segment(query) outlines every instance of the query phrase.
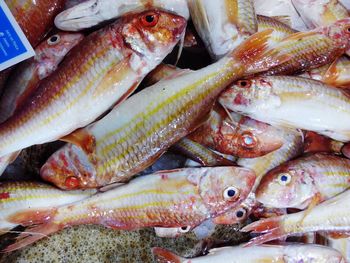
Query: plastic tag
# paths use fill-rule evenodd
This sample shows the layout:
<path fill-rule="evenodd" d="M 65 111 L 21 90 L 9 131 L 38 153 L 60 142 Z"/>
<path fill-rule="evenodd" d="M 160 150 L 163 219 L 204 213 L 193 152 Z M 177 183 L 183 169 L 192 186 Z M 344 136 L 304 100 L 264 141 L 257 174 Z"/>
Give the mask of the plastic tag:
<path fill-rule="evenodd" d="M 35 55 L 35 51 L 34 51 L 26 37 L 17 23 L 14 18 L 9 9 L 3 0 L 0 0 L 0 71 L 1 71 L 9 67 L 29 58 Z"/>

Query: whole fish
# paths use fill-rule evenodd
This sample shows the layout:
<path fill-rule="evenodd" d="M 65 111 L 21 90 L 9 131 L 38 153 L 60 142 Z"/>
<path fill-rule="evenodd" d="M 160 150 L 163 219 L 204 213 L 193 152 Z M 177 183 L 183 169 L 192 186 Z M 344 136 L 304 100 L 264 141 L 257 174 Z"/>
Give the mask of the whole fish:
<path fill-rule="evenodd" d="M 258 201 L 269 207 L 284 208 L 293 208 L 304 209 L 311 205 L 314 205 L 330 198 L 350 188 L 350 160 L 345 158 L 324 154 L 317 153 L 306 157 L 303 157 L 284 163 L 268 172 L 262 179 L 255 193 Z"/>
<path fill-rule="evenodd" d="M 23 225 L 35 223 L 35 217 L 40 215 L 44 217 L 44 213 L 53 207 L 76 202 L 87 198 L 96 193 L 96 190 L 87 190 L 63 191 L 46 184 L 35 182 L 28 182 L 20 181 L 18 182 L 8 182 L 0 183 L 0 235 L 19 225 Z M 21 221 L 22 219 L 21 215 L 28 215 L 32 213 L 32 219 L 27 217 L 28 222 Z"/>
<path fill-rule="evenodd" d="M 169 171 L 165 171 L 137 178 L 126 184 L 79 202 L 65 206 L 53 207 L 35 217 L 30 212 L 27 218 L 24 212 L 18 222 L 34 221 L 40 224 L 30 228 L 29 232 L 22 233 L 15 243 L 6 248 L 6 252 L 15 250 L 30 244 L 48 235 L 70 226 L 85 224 L 98 224 L 117 229 L 131 230 L 140 228 L 157 226 L 170 227 L 193 225 L 197 225 L 207 219 L 223 213 L 229 209 L 236 206 L 246 198 L 254 183 L 255 173 L 245 168 L 231 167 L 218 167 L 214 168 L 187 168 Z"/>
<path fill-rule="evenodd" d="M 271 76 L 269 77 L 258 77 L 246 80 L 241 80 L 222 93 L 219 99 L 220 103 L 229 109 L 249 116 L 257 120 L 268 123 L 272 125 L 296 128 L 313 131 L 329 137 L 336 140 L 345 142 L 350 140 L 350 123 L 341 120 L 347 120 L 350 116 L 350 97 L 345 94 L 343 90 L 335 88 L 318 81 L 305 78 L 286 76 Z"/>
<path fill-rule="evenodd" d="M 88 0 L 74 6 L 60 13 L 55 19 L 55 24 L 58 29 L 69 31 L 78 31 L 86 28 L 90 28 L 103 22 L 120 17 L 129 12 L 134 12 L 138 10 L 159 8 L 165 10 L 175 13 L 188 19 L 189 17 L 189 12 L 187 4 L 187 0 L 174 0 L 170 1 L 166 0 L 133 0 L 129 1 L 119 0 Z"/>
<path fill-rule="evenodd" d="M 234 263 L 259 263 L 263 262 L 270 263 L 279 262 L 284 263 L 301 262 L 328 263 L 326 262 L 339 263 L 345 263 L 345 260 L 341 254 L 341 253 L 334 249 L 324 246 L 317 245 L 291 244 L 284 245 L 264 245 L 249 247 L 235 246 L 237 247 L 224 247 L 211 249 L 207 255 L 189 259 L 183 258 L 165 249 L 159 248 L 158 247 L 151 249 L 158 263 L 196 263 L 202 262 L 219 263 L 223 262 Z"/>
<path fill-rule="evenodd" d="M 51 156 L 41 170 L 42 178 L 53 183 L 61 188 L 67 188 L 65 181 L 74 178 L 77 187 L 85 188 L 102 186 L 116 182 L 128 181 L 132 176 L 149 166 L 171 146 L 179 140 L 192 132 L 206 120 L 216 98 L 228 85 L 241 76 L 266 69 L 272 65 L 285 61 L 290 56 L 264 56 L 265 47 L 272 30 L 268 30 L 254 35 L 223 59 L 205 68 L 162 81 L 136 94 L 115 108 L 101 120 L 72 134 L 71 139 L 76 144 L 68 144 Z M 248 136 L 247 144 L 252 144 Z"/>
<path fill-rule="evenodd" d="M 194 132 L 187 137 L 201 144 L 211 148 L 221 153 L 236 156 L 250 158 L 262 156 L 278 149 L 283 145 L 283 135 L 281 129 L 276 128 L 267 124 L 260 122 L 233 112 L 228 113 L 219 105 L 215 105 L 208 120 Z"/>
<path fill-rule="evenodd" d="M 13 71 L 11 76 L 6 85 L 5 90 L 0 100 L 0 123 L 9 118 L 13 113 L 25 100 L 28 97 L 33 93 L 38 86 L 40 81 L 50 75 L 56 70 L 58 65 L 63 59 L 67 53 L 83 39 L 83 35 L 79 33 L 68 33 L 60 32 L 51 36 L 35 48 L 36 56 L 22 63 Z"/>
<path fill-rule="evenodd" d="M 280 65 L 271 68 L 263 75 L 290 75 L 307 71 L 331 63 L 349 49 L 350 45 L 350 18 L 340 20 L 328 26 L 317 28 L 311 31 L 295 33 L 285 38 L 279 43 L 273 47 L 275 52 L 277 49 L 280 54 L 292 54 L 291 59 Z"/>
<path fill-rule="evenodd" d="M 227 159 L 219 154 L 212 151 L 206 147 L 187 138 L 183 138 L 173 146 L 172 145 L 171 150 L 178 152 L 199 163 L 204 166 L 223 166 L 225 165 L 228 166 L 236 164 L 234 162 Z"/>
<path fill-rule="evenodd" d="M 260 157 L 254 158 L 239 158 L 236 163 L 240 166 L 251 169 L 255 172 L 257 177 L 254 189 L 255 190 L 258 186 L 262 177 L 270 170 L 287 161 L 293 159 L 302 153 L 303 145 L 303 138 L 302 134 L 297 132 L 293 130 L 286 129 L 282 130 L 281 128 L 281 132 L 283 132 L 284 141 L 282 147 L 275 151 Z"/>
<path fill-rule="evenodd" d="M 156 10 L 142 12 L 128 15 L 98 31 L 88 36 L 68 54 L 54 74 L 45 79 L 14 115 L 5 122 L 0 125 L 0 156 L 16 151 L 35 144 L 39 144 L 55 140 L 68 134 L 80 127 L 85 126 L 93 121 L 116 103 L 123 100 L 134 91 L 144 76 L 163 60 L 166 55 L 171 51 L 180 38 L 186 25 L 186 20 L 176 15 Z"/>
<path fill-rule="evenodd" d="M 236 47 L 249 36 L 257 32 L 258 29 L 253 0 L 233 0 L 229 1 L 223 0 L 218 1 L 204 0 L 188 0 L 189 8 L 192 20 L 199 35 L 203 41 L 212 57 L 216 60 L 225 55 Z"/>
<path fill-rule="evenodd" d="M 344 88 L 350 88 L 350 59 L 346 56 L 342 56 L 337 60 L 330 65 L 325 73 L 322 77 L 321 80 L 326 83 L 333 86 Z"/>
<path fill-rule="evenodd" d="M 350 232 L 350 191 L 348 190 L 316 206 L 310 210 L 306 210 L 291 214 L 260 220 L 250 224 L 242 229 L 243 232 L 264 233 L 264 234 L 254 238 L 247 245 L 252 245 L 261 244 L 272 240 L 277 239 L 291 235 L 320 231 L 324 232 L 337 233 Z"/>
<path fill-rule="evenodd" d="M 65 0 L 20 0 L 16 1 L 10 0 L 5 0 L 5 2 L 14 16 L 16 20 L 31 44 L 34 48 L 45 36 L 48 32 L 53 26 L 55 16 L 64 9 Z"/>
<path fill-rule="evenodd" d="M 331 24 L 338 20 L 343 19 L 349 17 L 349 13 L 347 9 L 337 0 L 315 0 L 311 1 L 307 0 L 292 0 L 293 5 L 301 16 L 307 27 L 311 29 L 322 26 L 326 26 Z"/>

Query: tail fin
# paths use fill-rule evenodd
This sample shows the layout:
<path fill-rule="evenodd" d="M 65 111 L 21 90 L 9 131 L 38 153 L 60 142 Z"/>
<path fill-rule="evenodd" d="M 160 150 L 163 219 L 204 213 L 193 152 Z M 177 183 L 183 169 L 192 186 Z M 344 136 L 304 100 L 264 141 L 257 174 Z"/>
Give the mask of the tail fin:
<path fill-rule="evenodd" d="M 252 233 L 265 233 L 251 240 L 244 246 L 248 246 L 262 244 L 272 240 L 278 239 L 287 235 L 284 231 L 280 223 L 281 221 L 281 217 L 273 217 L 275 218 L 271 218 L 260 220 L 256 222 L 252 223 L 241 229 L 242 232 L 248 232 L 252 231 Z"/>
<path fill-rule="evenodd" d="M 165 249 L 157 247 L 156 247 L 152 249 L 152 252 L 156 260 L 156 262 L 161 263 L 180 263 L 184 261 L 184 259 Z"/>
<path fill-rule="evenodd" d="M 278 50 L 273 48 L 268 50 L 268 42 L 273 32 L 272 28 L 263 31 L 256 33 L 250 37 L 236 48 L 231 54 L 234 59 L 241 62 L 242 64 L 247 65 L 246 71 L 246 75 L 249 75 L 261 72 L 266 71 L 270 68 L 276 66 L 285 62 L 290 59 L 291 55 L 280 54 Z"/>
<path fill-rule="evenodd" d="M 12 244 L 6 247 L 2 252 L 5 253 L 11 252 L 20 249 L 33 243 L 48 236 L 49 235 L 58 231 L 62 228 L 61 226 L 50 221 L 40 225 L 27 228 L 26 231 L 21 233 L 16 239 L 15 243 Z"/>

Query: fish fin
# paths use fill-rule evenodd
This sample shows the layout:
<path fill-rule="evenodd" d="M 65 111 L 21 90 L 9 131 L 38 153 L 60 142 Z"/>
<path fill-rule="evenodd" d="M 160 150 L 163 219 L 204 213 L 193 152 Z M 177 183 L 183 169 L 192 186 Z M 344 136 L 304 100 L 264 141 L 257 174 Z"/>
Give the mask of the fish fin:
<path fill-rule="evenodd" d="M 350 232 L 327 232 L 327 234 L 330 238 L 337 239 L 349 238 L 350 236 Z"/>
<path fill-rule="evenodd" d="M 303 224 L 304 219 L 306 218 L 313 209 L 316 206 L 320 203 L 322 199 L 319 193 L 316 194 L 316 195 L 312 197 L 311 201 L 308 207 L 304 212 L 300 221 L 299 224 Z"/>
<path fill-rule="evenodd" d="M 178 51 L 176 61 L 174 65 L 175 66 L 177 65 L 181 57 L 183 51 L 185 39 L 185 32 L 183 32 L 180 42 L 178 49 Z"/>
<path fill-rule="evenodd" d="M 184 258 L 181 257 L 175 254 L 168 250 L 161 248 L 157 247 L 153 247 L 155 248 L 152 248 L 152 252 L 156 260 L 156 262 L 161 263 L 180 263 L 184 261 Z"/>
<path fill-rule="evenodd" d="M 336 86 L 337 84 L 337 79 L 339 75 L 339 73 L 337 69 L 337 64 L 339 60 L 340 59 L 337 59 L 331 64 L 324 75 L 322 79 L 322 81 L 330 85 Z"/>
<path fill-rule="evenodd" d="M 225 3 L 225 5 L 226 15 L 230 23 L 234 25 L 236 27 L 240 25 L 241 24 L 239 20 L 238 5 L 238 1 L 234 1 L 228 0 L 228 1 L 226 0 Z"/>
<path fill-rule="evenodd" d="M 113 189 L 117 188 L 123 185 L 125 185 L 125 183 L 114 183 L 107 185 L 100 188 L 99 189 L 100 192 L 105 192 L 110 190 Z"/>
<path fill-rule="evenodd" d="M 12 223 L 24 226 L 27 226 L 35 224 L 40 224 L 44 222 L 49 220 L 55 214 L 56 210 L 55 208 L 51 208 L 49 209 L 30 209 L 18 212 L 8 217 L 7 220 Z"/>
<path fill-rule="evenodd" d="M 88 132 L 85 128 L 84 128 L 76 130 L 72 133 L 61 138 L 59 139 L 62 141 L 70 143 L 80 147 L 82 149 L 88 154 L 89 154 L 93 153 L 96 145 L 95 137 Z"/>
<path fill-rule="evenodd" d="M 273 32 L 272 28 L 256 33 L 250 37 L 237 47 L 231 54 L 235 60 L 239 61 L 246 66 L 246 75 L 253 74 L 265 71 L 274 66 L 280 65 L 290 59 L 292 55 L 284 54 L 280 54 L 278 49 L 268 49 L 269 45 L 268 42 Z"/>
<path fill-rule="evenodd" d="M 247 243 L 242 246 L 244 247 L 248 247 L 252 246 L 259 245 L 266 243 L 273 240 L 285 238 L 288 235 L 281 232 L 280 233 L 280 229 L 277 228 L 270 231 L 257 237 L 253 238 Z"/>
<path fill-rule="evenodd" d="M 279 16 L 272 16 L 270 17 L 290 27 L 292 27 L 292 20 L 290 16 L 286 15 L 283 15 Z"/>
<path fill-rule="evenodd" d="M 287 42 L 291 40 L 294 40 L 299 41 L 304 38 L 307 37 L 308 37 L 319 34 L 318 32 L 312 31 L 308 31 L 304 32 L 298 32 L 286 37 L 287 38 L 285 38 L 280 42 Z"/>
<path fill-rule="evenodd" d="M 269 232 L 273 230 L 278 229 L 281 227 L 280 224 L 282 217 L 280 216 L 277 217 L 274 217 L 260 220 L 252 223 L 244 227 L 239 231 L 243 232 L 262 233 L 264 233 Z"/>
<path fill-rule="evenodd" d="M 57 232 L 63 228 L 59 225 L 49 221 L 43 224 L 26 229 L 26 231 L 21 233 L 16 239 L 15 243 L 11 244 L 1 251 L 3 253 L 7 253 L 20 249 L 33 243 L 48 236 L 49 235 L 54 233 Z"/>

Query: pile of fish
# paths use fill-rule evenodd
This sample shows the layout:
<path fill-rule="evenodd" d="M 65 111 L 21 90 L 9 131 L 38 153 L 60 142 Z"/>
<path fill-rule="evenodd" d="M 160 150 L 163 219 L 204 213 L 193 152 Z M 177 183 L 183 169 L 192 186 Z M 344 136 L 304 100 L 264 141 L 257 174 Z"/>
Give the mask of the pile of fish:
<path fill-rule="evenodd" d="M 38 0 L 14 1 L 5 0 L 36 52 L 34 57 L 0 73 L 0 171 L 5 177 L 0 184 L 0 230 L 3 239 L 6 233 L 16 234 L 1 250 L 9 253 L 31 245 L 67 228 L 88 225 L 101 226 L 132 235 L 150 235 L 150 231 L 159 237 L 174 240 L 190 232 L 198 239 L 208 241 L 218 226 L 235 225 L 235 231 L 250 236 L 249 241 L 233 246 L 227 243 L 206 242 L 206 248 L 190 255 L 179 255 L 163 247 L 159 240 L 154 247 L 148 244 L 145 258 L 159 262 L 350 262 L 350 61 L 350 22 L 349 3 L 332 0 L 217 0 L 186 0 L 124 1 L 116 0 L 58 1 Z M 32 147 L 44 147 L 58 141 L 66 142 L 50 152 L 33 172 L 40 174 L 40 181 L 16 179 L 11 167 Z M 129 258 L 124 262 L 140 262 L 141 259 Z M 20 162 L 21 179 L 26 169 Z M 40 163 L 30 158 L 30 163 Z"/>

